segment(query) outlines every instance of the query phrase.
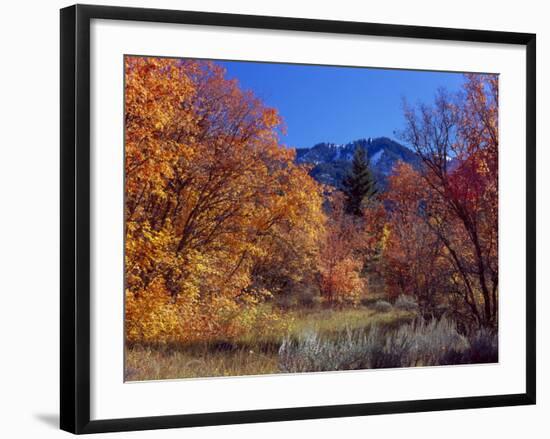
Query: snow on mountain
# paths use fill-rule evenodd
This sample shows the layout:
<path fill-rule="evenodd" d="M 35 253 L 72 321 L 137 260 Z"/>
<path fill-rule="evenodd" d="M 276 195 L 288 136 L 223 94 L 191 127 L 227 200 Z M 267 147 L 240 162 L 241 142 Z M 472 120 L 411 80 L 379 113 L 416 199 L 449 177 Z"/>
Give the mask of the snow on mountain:
<path fill-rule="evenodd" d="M 382 156 L 385 150 L 381 149 L 373 155 L 370 159 L 370 162 L 373 166 L 374 165 L 379 161 Z"/>
<path fill-rule="evenodd" d="M 346 144 L 320 143 L 310 148 L 297 148 L 296 162 L 315 165 L 310 174 L 319 181 L 339 188 L 343 179 L 350 170 L 352 158 L 357 147 L 365 148 L 374 175 L 381 187 L 385 186 L 387 177 L 391 174 L 394 166 L 399 160 L 411 164 L 415 167 L 419 165 L 419 159 L 413 151 L 398 143 L 386 137 L 361 139 Z"/>

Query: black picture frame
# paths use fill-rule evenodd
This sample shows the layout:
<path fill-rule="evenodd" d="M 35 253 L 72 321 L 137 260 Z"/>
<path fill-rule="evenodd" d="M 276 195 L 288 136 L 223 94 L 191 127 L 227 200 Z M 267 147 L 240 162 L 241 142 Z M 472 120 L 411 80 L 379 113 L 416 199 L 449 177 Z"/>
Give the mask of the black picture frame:
<path fill-rule="evenodd" d="M 60 423 L 61 429 L 77 434 L 152 429 L 340 417 L 536 404 L 536 322 L 535 318 L 536 240 L 535 217 L 536 211 L 535 172 L 536 150 L 536 40 L 535 34 L 351 22 L 183 11 L 82 5 L 76 5 L 61 9 L 61 61 L 60 65 L 61 111 L 61 194 L 61 275 Z M 526 272 L 526 392 L 514 394 L 406 401 L 274 409 L 215 413 L 188 414 L 120 419 L 90 420 L 90 413 L 90 122 L 90 23 L 92 19 L 120 20 L 298 31 L 456 41 L 512 44 L 526 46 L 526 145 L 527 149 Z"/>

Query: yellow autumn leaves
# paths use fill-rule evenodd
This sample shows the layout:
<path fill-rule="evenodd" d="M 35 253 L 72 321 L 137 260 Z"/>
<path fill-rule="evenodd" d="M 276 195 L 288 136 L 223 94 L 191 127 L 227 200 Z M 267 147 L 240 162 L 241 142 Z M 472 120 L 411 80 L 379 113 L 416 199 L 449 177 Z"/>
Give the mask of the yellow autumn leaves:
<path fill-rule="evenodd" d="M 126 95 L 125 109 L 126 235 L 126 336 L 129 341 L 192 341 L 219 336 L 230 337 L 254 327 L 268 327 L 278 316 L 262 307 L 265 300 L 290 284 L 311 281 L 311 267 L 317 264 L 319 235 L 324 231 L 321 188 L 309 177 L 307 170 L 294 165 L 294 151 L 279 146 L 277 132 L 281 122 L 275 110 L 267 108 L 250 93 L 240 90 L 235 82 L 225 79 L 223 69 L 213 63 L 185 60 L 127 57 L 125 65 Z"/>

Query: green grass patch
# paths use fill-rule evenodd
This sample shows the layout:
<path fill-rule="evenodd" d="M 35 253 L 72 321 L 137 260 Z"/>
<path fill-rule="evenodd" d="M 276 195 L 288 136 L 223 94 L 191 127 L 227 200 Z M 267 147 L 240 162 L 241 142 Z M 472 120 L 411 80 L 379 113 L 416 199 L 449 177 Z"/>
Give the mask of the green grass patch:
<path fill-rule="evenodd" d="M 394 329 L 413 320 L 416 314 L 410 312 L 394 309 L 388 312 L 380 312 L 368 307 L 363 306 L 353 309 L 306 309 L 289 311 L 283 314 L 278 326 L 267 333 L 257 333 L 253 331 L 231 340 L 217 339 L 199 343 L 170 345 L 134 345 L 126 347 L 126 380 L 132 381 L 221 376 L 253 375 L 278 373 L 278 351 L 284 338 L 298 339 L 305 333 L 314 331 L 326 339 L 336 339 L 347 330 L 369 330 L 373 325 L 386 329 Z"/>

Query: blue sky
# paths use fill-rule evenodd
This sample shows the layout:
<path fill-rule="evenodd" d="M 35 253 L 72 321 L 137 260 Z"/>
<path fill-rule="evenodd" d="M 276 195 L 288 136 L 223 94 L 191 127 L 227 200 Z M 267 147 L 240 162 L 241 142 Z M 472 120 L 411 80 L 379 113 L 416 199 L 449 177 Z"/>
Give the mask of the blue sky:
<path fill-rule="evenodd" d="M 309 147 L 322 141 L 344 143 L 360 138 L 385 136 L 395 138 L 393 131 L 403 129 L 402 97 L 411 103 L 432 102 L 438 88 L 444 87 L 451 91 L 458 90 L 463 82 L 463 74 L 437 72 L 306 65 L 219 61 L 227 70 L 227 78 L 237 78 L 242 88 L 251 90 L 269 106 L 277 108 L 284 119 L 288 133 L 280 139 L 286 146 L 299 147 Z"/>

